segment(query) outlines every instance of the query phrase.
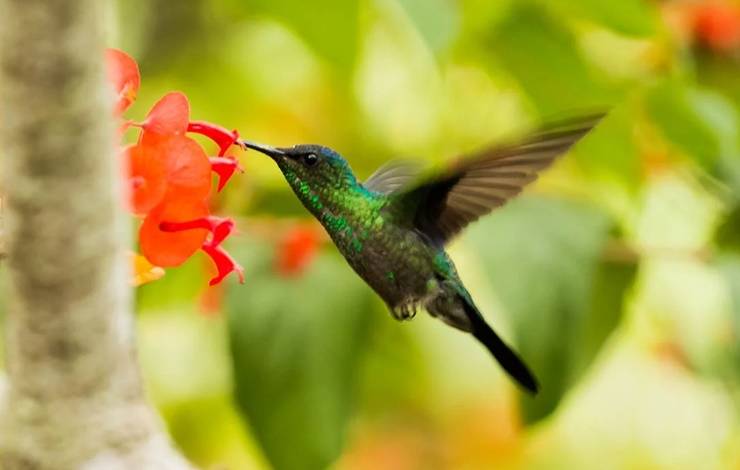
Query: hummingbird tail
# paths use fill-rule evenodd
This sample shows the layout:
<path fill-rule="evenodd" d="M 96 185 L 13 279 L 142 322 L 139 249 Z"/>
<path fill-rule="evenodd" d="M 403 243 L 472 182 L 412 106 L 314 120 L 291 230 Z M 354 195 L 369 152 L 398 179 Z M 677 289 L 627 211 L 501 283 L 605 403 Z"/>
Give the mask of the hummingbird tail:
<path fill-rule="evenodd" d="M 476 307 L 469 301 L 463 298 L 463 303 L 465 311 L 471 323 L 471 333 L 477 339 L 488 349 L 504 370 L 524 388 L 530 393 L 537 394 L 539 387 L 536 379 L 524 362 L 519 357 L 493 330 L 486 322 Z"/>

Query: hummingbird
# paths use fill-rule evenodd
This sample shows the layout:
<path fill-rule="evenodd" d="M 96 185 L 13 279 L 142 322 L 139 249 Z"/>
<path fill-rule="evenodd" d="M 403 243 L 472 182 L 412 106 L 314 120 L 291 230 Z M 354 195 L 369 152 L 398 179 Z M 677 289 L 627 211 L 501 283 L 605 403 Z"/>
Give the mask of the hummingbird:
<path fill-rule="evenodd" d="M 458 330 L 469 333 L 484 345 L 507 373 L 528 392 L 536 394 L 539 387 L 536 378 L 524 362 L 487 323 L 461 280 L 445 246 L 468 225 L 515 197 L 558 157 L 564 154 L 602 119 L 600 115 L 564 121 L 544 128 L 512 143 L 492 146 L 474 154 L 462 157 L 431 175 L 414 163 L 394 161 L 382 166 L 363 182 L 356 177 L 347 160 L 336 151 L 322 145 L 304 144 L 287 147 L 275 147 L 249 141 L 241 141 L 242 146 L 262 153 L 274 160 L 289 185 L 305 207 L 323 226 L 338 249 L 355 272 L 383 299 L 392 315 L 398 320 L 411 319 L 420 308 Z"/>

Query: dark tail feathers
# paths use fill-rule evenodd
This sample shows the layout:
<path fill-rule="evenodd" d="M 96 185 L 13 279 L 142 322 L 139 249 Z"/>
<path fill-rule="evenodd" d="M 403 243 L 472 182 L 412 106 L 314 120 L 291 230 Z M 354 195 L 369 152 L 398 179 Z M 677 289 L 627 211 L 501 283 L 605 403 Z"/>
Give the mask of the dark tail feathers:
<path fill-rule="evenodd" d="M 531 393 L 537 394 L 539 387 L 536 379 L 529 369 L 513 350 L 506 345 L 503 341 L 486 322 L 475 306 L 470 302 L 463 299 L 465 311 L 471 321 L 472 335 L 482 343 L 488 349 L 504 370 L 524 388 Z"/>

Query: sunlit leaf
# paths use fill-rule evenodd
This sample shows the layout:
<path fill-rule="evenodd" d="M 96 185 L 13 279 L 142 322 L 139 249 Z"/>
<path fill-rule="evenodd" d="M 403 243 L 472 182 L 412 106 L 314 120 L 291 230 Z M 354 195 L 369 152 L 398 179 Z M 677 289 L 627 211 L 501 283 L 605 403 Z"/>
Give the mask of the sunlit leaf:
<path fill-rule="evenodd" d="M 469 239 L 477 248 L 494 290 L 505 307 L 515 334 L 515 345 L 541 381 L 541 393 L 533 398 L 525 398 L 522 404 L 526 422 L 533 422 L 543 418 L 553 411 L 569 388 L 577 381 L 621 318 L 624 293 L 634 276 L 635 266 L 604 262 L 602 254 L 613 223 L 606 215 L 593 207 L 571 202 L 529 197 L 518 200 L 472 228 Z"/>
<path fill-rule="evenodd" d="M 720 270 L 728 283 L 730 289 L 730 293 L 733 310 L 733 318 L 734 334 L 736 345 L 740 335 L 740 254 L 725 254 L 720 257 L 719 264 Z M 737 346 L 738 351 L 740 354 L 740 345 Z"/>
<path fill-rule="evenodd" d="M 718 244 L 720 253 L 717 258 L 717 264 L 726 281 L 728 282 L 734 316 L 734 322 L 736 338 L 740 338 L 740 205 L 733 208 L 726 216 L 718 228 L 715 238 L 716 243 Z M 738 352 L 740 352 L 740 345 L 738 345 Z"/>
<path fill-rule="evenodd" d="M 371 292 L 338 256 L 323 256 L 313 262 L 301 277 L 288 279 L 274 274 L 271 256 L 256 255 L 241 260 L 247 269 L 248 284 L 232 289 L 228 297 L 228 305 L 236 398 L 265 454 L 277 470 L 324 469 L 338 456 L 343 446 L 346 429 L 353 402 L 353 395 L 368 331 Z M 249 249 L 265 252 L 265 247 L 253 246 Z"/>
<path fill-rule="evenodd" d="M 721 356 L 725 363 L 720 376 L 730 383 L 736 401 L 740 406 L 740 252 L 733 253 L 722 253 L 717 257 L 716 264 L 728 287 L 731 305 L 730 329 L 724 343 L 720 346 L 725 346 L 724 350 L 725 354 Z"/>
<path fill-rule="evenodd" d="M 459 19 L 456 2 L 448 0 L 397 0 L 429 46 L 434 51 L 440 51 L 445 49 L 454 38 L 459 26 Z"/>
<path fill-rule="evenodd" d="M 631 191 L 636 191 L 639 187 L 642 180 L 642 171 L 639 152 L 634 139 L 634 116 L 629 107 L 624 104 L 611 111 L 595 129 L 575 147 L 572 156 L 582 170 L 588 177 L 600 182 L 615 183 L 622 187 Z"/>
<path fill-rule="evenodd" d="M 546 2 L 569 16 L 580 17 L 601 25 L 623 34 L 637 36 L 646 36 L 654 33 L 656 28 L 656 15 L 652 6 L 646 0 L 621 0 L 617 2 L 611 2 L 600 0 L 551 0 Z"/>
<path fill-rule="evenodd" d="M 350 69 L 355 63 L 357 46 L 359 5 L 359 0 L 346 0 L 339 2 L 328 0 L 322 0 L 298 2 L 290 0 L 249 0 L 244 2 L 246 8 L 255 13 L 264 14 L 282 22 L 302 38 L 313 50 L 333 64 L 345 70 Z"/>

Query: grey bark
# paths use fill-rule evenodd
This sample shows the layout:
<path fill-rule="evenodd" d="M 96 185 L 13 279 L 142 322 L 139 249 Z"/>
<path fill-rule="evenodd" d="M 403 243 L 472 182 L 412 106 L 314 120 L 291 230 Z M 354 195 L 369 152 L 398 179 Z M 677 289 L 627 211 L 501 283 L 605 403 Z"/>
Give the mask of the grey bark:
<path fill-rule="evenodd" d="M 179 469 L 192 468 L 171 446 L 158 417 L 145 400 L 135 354 L 128 268 L 125 256 L 127 219 L 121 209 L 120 170 L 114 147 L 113 126 L 103 68 L 103 0 L 0 0 L 0 173 L 4 195 L 3 224 L 8 285 L 3 299 L 6 303 L 6 364 L 8 384 L 0 414 L 0 466 L 4 469 Z"/>

